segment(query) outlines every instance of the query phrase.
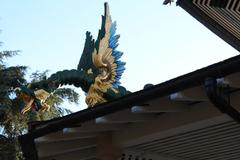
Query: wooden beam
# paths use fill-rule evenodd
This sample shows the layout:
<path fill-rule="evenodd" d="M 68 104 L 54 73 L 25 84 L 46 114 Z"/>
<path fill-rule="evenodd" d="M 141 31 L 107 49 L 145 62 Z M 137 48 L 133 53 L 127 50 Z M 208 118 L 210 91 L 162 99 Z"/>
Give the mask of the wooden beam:
<path fill-rule="evenodd" d="M 205 89 L 204 90 L 203 86 L 199 86 L 197 87 L 193 87 L 189 89 L 183 90 L 184 91 L 174 93 L 170 95 L 170 99 L 174 101 L 209 101 L 208 97 L 206 96 Z"/>
<path fill-rule="evenodd" d="M 76 148 L 76 149 L 69 151 L 64 151 L 58 154 L 53 155 L 44 157 L 39 157 L 39 160 L 96 160 L 96 148 L 90 148 L 80 149 Z"/>
<path fill-rule="evenodd" d="M 75 140 L 77 139 L 71 140 L 66 140 L 57 142 L 41 143 L 36 143 L 36 147 L 38 148 L 38 153 L 39 157 L 47 157 L 57 155 L 62 153 L 66 153 L 71 152 L 77 149 L 79 150 L 83 149 L 83 150 L 87 148 L 94 148 L 96 145 L 96 139 L 94 138 L 89 138 L 87 139 L 81 139 Z"/>
<path fill-rule="evenodd" d="M 113 144 L 112 139 L 112 133 L 110 132 L 102 132 L 98 134 L 97 139 L 97 160 L 117 160 L 121 157 L 121 153 L 119 148 Z"/>
<path fill-rule="evenodd" d="M 42 137 L 40 137 L 36 139 L 35 138 L 35 143 L 45 143 L 58 142 L 68 140 L 75 140 L 87 138 L 95 138 L 97 133 L 91 132 L 85 132 L 81 133 L 80 131 L 80 133 L 76 132 L 72 132 L 64 131 L 66 132 L 61 131 L 59 132 L 52 133 Z"/>
<path fill-rule="evenodd" d="M 118 112 L 102 117 L 100 117 L 96 119 L 96 123 L 100 124 L 103 123 L 117 123 L 115 124 L 122 123 L 131 123 L 142 122 L 152 120 L 156 117 L 155 116 L 154 114 L 136 113 L 131 113 L 133 112 L 129 109 L 126 110 Z"/>
<path fill-rule="evenodd" d="M 126 127 L 126 124 L 110 124 L 112 123 L 108 124 L 108 123 L 106 124 L 102 123 L 96 124 L 97 123 L 93 124 L 85 124 L 81 127 L 71 128 L 68 129 L 67 133 L 79 133 L 96 132 L 111 131 L 115 131 L 120 130 Z"/>
<path fill-rule="evenodd" d="M 125 129 L 115 133 L 113 136 L 114 142 L 120 146 L 126 147 L 149 141 L 152 141 L 156 139 L 161 138 L 180 133 L 196 129 L 200 127 L 215 123 L 217 123 L 228 120 L 232 120 L 228 116 L 224 115 L 217 110 L 211 103 L 207 102 L 200 102 L 202 103 L 195 104 L 190 110 L 185 112 L 171 113 L 167 113 L 160 115 L 155 120 L 143 123 L 130 125 Z"/>
<path fill-rule="evenodd" d="M 161 98 L 157 98 L 153 100 L 146 102 L 146 104 L 142 106 L 135 106 L 131 108 L 132 112 L 137 113 L 153 113 L 170 112 L 180 112 L 185 111 L 191 108 L 190 107 L 188 104 L 188 103 L 181 101 L 173 101 L 168 97 L 163 97 Z"/>

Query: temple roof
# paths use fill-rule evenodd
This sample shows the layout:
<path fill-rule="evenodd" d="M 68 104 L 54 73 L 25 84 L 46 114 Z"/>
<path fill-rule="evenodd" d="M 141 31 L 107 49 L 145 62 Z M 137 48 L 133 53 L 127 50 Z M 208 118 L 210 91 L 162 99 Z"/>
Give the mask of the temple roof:
<path fill-rule="evenodd" d="M 19 138 L 24 154 L 27 160 L 66 160 L 96 160 L 97 140 L 98 135 L 102 133 L 111 133 L 114 145 L 119 146 L 122 150 L 122 159 L 126 159 L 165 160 L 231 160 L 240 158 L 240 138 L 239 134 L 240 130 L 240 108 L 239 104 L 240 94 L 240 56 L 231 58 L 156 85 L 145 87 L 145 89 L 135 92 L 112 101 L 101 104 L 95 107 L 86 109 L 66 116 L 43 122 L 38 122 L 30 124 L 31 130 L 28 134 L 24 135 Z M 225 41 L 240 51 L 240 0 L 178 0 L 177 4 Z"/>
<path fill-rule="evenodd" d="M 177 3 L 180 6 L 191 15 L 221 38 L 239 51 L 240 51 L 240 1 L 238 0 L 178 0 Z"/>
<path fill-rule="evenodd" d="M 118 99 L 59 118 L 30 125 L 33 130 L 20 138 L 24 153 L 32 159 L 34 151 L 40 160 L 49 160 L 54 159 L 59 160 L 96 159 L 97 135 L 103 132 L 111 132 L 113 143 L 122 148 L 124 155 L 141 155 L 153 160 L 161 158 L 165 158 L 165 160 L 192 159 L 212 159 L 217 157 L 218 160 L 227 160 L 239 156 L 240 147 L 238 143 L 240 139 L 239 135 L 240 127 L 238 123 L 239 113 L 240 83 L 240 55 L 226 60 L 195 71 L 159 84 L 125 96 Z M 217 84 L 222 91 L 223 98 L 227 100 L 227 104 L 233 107 L 235 111 L 223 110 L 216 105 L 209 96 L 207 91 L 206 80 L 211 77 L 216 80 Z"/>

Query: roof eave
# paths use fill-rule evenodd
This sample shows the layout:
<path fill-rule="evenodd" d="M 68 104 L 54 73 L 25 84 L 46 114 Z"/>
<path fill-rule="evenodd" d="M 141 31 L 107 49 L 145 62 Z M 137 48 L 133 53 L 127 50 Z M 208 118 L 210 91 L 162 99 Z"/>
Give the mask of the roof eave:
<path fill-rule="evenodd" d="M 240 55 L 235 57 L 234 57 L 218 63 L 209 66 L 182 76 L 173 79 L 146 89 L 127 95 L 113 101 L 101 104 L 93 108 L 89 108 L 66 116 L 51 120 L 43 122 L 37 125 L 37 127 L 27 134 L 19 137 L 20 142 L 23 148 L 26 148 L 22 151 L 26 157 L 36 157 L 37 153 L 34 145 L 32 145 L 34 152 L 30 151 L 28 145 L 29 145 L 26 141 L 34 142 L 34 139 L 45 135 L 49 133 L 58 131 L 66 127 L 71 126 L 77 123 L 85 122 L 93 119 L 99 117 L 122 110 L 129 108 L 135 105 L 140 104 L 153 99 L 157 97 L 166 96 L 173 93 L 189 88 L 199 85 L 202 85 L 207 77 L 220 78 L 225 76 L 236 72 L 240 72 Z M 29 159 L 33 160 L 33 158 L 28 159 Z"/>
<path fill-rule="evenodd" d="M 240 40 L 238 39 L 227 30 L 220 25 L 214 20 L 208 16 L 208 15 L 203 12 L 198 8 L 190 3 L 192 1 L 186 0 L 179 0 L 177 1 L 177 5 L 178 5 L 181 7 L 192 16 L 209 29 L 213 32 L 218 36 L 228 43 L 230 45 L 239 51 L 240 51 Z"/>

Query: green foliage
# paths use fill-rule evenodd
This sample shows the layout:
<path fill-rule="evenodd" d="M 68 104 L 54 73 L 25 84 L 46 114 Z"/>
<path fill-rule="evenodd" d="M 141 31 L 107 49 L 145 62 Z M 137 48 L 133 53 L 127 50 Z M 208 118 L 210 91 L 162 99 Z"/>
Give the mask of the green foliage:
<path fill-rule="evenodd" d="M 42 72 L 38 71 L 37 71 L 31 74 L 30 78 L 32 79 L 31 82 L 32 83 L 37 82 L 42 80 L 46 80 L 46 78 L 48 74 L 49 70 L 47 70 Z"/>
<path fill-rule="evenodd" d="M 24 85 L 26 86 L 28 83 L 24 76 L 25 76 L 28 67 L 22 66 L 16 66 L 8 67 L 5 62 L 7 58 L 17 55 L 20 51 L 0 51 L 0 132 L 0 160 L 7 156 L 9 160 L 10 159 L 14 159 L 21 160 L 22 156 L 20 150 L 17 139 L 17 136 L 27 133 L 27 125 L 29 121 L 39 121 L 46 120 L 62 116 L 72 112 L 60 106 L 64 101 L 65 99 L 72 103 L 78 103 L 78 99 L 79 95 L 73 89 L 67 88 L 62 88 L 58 89 L 48 98 L 47 102 L 51 107 L 49 112 L 42 112 L 40 113 L 32 110 L 25 114 L 21 114 L 21 110 L 24 106 L 23 102 L 16 98 L 14 90 L 17 87 Z M 45 79 L 47 75 L 48 71 L 43 72 L 36 72 L 32 74 L 31 78 L 31 82 L 36 82 Z"/>
<path fill-rule="evenodd" d="M 6 157 L 9 159 L 21 159 L 21 152 L 19 152 L 19 147 L 17 144 L 16 136 L 17 136 L 26 132 L 27 124 L 27 117 L 20 115 L 20 112 L 22 104 L 21 102 L 13 97 L 14 88 L 20 85 L 25 85 L 26 81 L 24 77 L 26 71 L 26 67 L 22 66 L 8 67 L 7 68 L 4 62 L 5 59 L 15 55 L 19 52 L 17 51 L 1 51 L 0 54 L 0 126 L 2 131 L 0 134 L 0 159 L 6 159 Z"/>
<path fill-rule="evenodd" d="M 73 90 L 74 89 L 68 88 L 61 88 L 57 89 L 54 93 L 54 95 L 58 97 L 60 100 L 66 99 L 69 101 L 67 102 L 74 103 L 78 104 L 79 96 L 80 95 Z"/>
<path fill-rule="evenodd" d="M 22 66 L 10 67 L 6 67 L 3 60 L 6 58 L 13 56 L 17 54 L 16 52 L 8 51 L 4 51 L 0 52 L 0 67 L 1 65 L 0 74 L 0 124 L 4 129 L 4 134 L 8 137 L 10 138 L 15 137 L 21 134 L 22 128 L 26 128 L 26 124 L 15 123 L 25 121 L 26 117 L 20 116 L 20 113 L 21 107 L 18 107 L 23 105 L 20 101 L 14 98 L 13 99 L 14 88 L 15 88 L 26 83 L 26 81 L 24 77 L 26 71 L 26 67 Z"/>

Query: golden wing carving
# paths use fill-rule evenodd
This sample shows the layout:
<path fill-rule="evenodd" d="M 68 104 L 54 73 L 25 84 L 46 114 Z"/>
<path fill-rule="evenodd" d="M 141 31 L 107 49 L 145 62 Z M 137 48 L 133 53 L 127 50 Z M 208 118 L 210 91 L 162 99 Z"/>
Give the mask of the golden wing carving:
<path fill-rule="evenodd" d="M 120 82 L 119 81 L 122 74 L 125 68 L 124 67 L 125 63 L 120 61 L 119 60 L 123 53 L 119 51 L 116 50 L 118 43 L 119 35 L 115 35 L 116 27 L 116 22 L 112 23 L 111 18 L 109 12 L 109 8 L 107 3 L 105 3 L 105 14 L 103 17 L 103 22 L 101 30 L 99 32 L 97 43 L 98 46 L 95 47 L 92 54 L 92 61 L 94 66 L 99 69 L 99 75 L 96 76 L 94 84 L 91 85 L 86 98 L 86 102 L 90 108 L 96 104 L 101 103 L 107 101 L 103 98 L 103 94 L 109 89 L 113 90 L 115 93 L 119 92 L 115 89 L 119 86 Z"/>

